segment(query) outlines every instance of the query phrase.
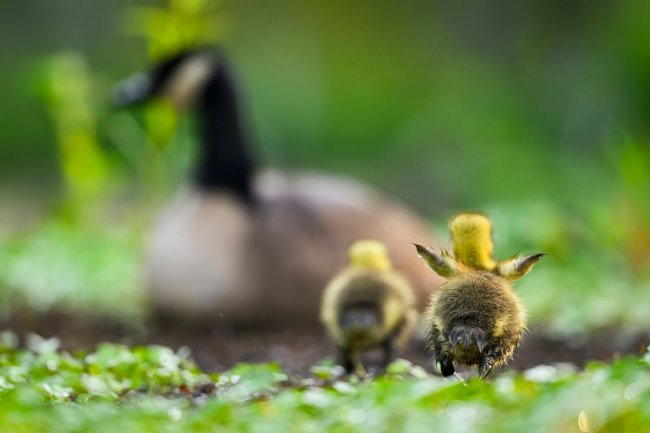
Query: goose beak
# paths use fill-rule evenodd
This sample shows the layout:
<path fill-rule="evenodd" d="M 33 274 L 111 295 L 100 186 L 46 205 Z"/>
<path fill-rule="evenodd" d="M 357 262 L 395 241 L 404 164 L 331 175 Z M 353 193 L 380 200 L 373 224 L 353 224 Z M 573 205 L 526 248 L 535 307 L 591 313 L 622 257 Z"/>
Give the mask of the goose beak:
<path fill-rule="evenodd" d="M 133 75 L 117 83 L 114 87 L 112 93 L 112 103 L 115 108 L 122 108 L 132 106 L 143 102 L 150 98 L 154 92 L 154 87 L 151 75 L 146 73 L 141 72 Z"/>

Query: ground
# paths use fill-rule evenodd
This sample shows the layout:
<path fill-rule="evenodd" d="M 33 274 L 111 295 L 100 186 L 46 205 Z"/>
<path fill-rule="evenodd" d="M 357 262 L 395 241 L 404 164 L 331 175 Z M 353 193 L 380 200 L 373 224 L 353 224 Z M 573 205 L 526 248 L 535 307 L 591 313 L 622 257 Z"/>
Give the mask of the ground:
<path fill-rule="evenodd" d="M 206 329 L 162 329 L 158 327 L 148 331 L 141 327 L 131 327 L 108 317 L 79 313 L 69 313 L 53 310 L 48 313 L 39 315 L 16 312 L 1 324 L 2 329 L 12 329 L 21 334 L 32 332 L 48 338 L 57 337 L 65 350 L 91 350 L 100 342 L 112 342 L 130 345 L 139 344 L 160 344 L 176 349 L 184 346 L 190 348 L 197 363 L 205 370 L 214 372 L 223 371 L 241 362 L 255 363 L 278 362 L 287 372 L 298 373 L 308 372 L 310 367 L 326 357 L 335 357 L 336 349 L 328 340 L 322 329 L 290 329 L 261 332 Z M 508 368 L 522 370 L 541 364 L 558 363 L 570 363 L 580 367 L 592 360 L 608 362 L 620 356 L 643 353 L 650 342 L 650 336 L 638 333 L 625 335 L 615 328 L 602 330 L 587 337 L 575 337 L 570 339 L 550 336 L 542 329 L 533 328 L 525 337 L 523 343 Z M 398 355 L 432 372 L 431 356 L 417 339 L 413 339 L 409 345 Z"/>

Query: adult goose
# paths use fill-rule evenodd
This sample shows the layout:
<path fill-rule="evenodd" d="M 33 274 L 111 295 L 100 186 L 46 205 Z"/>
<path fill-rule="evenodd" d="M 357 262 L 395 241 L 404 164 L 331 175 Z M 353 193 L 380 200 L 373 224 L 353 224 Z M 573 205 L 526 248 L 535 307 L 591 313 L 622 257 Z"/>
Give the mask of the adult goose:
<path fill-rule="evenodd" d="M 200 149 L 190 184 L 169 205 L 159 218 L 151 235 L 146 265 L 146 284 L 153 311 L 162 316 L 185 320 L 208 320 L 212 326 L 222 325 L 257 329 L 284 326 L 318 326 L 320 298 L 329 278 L 346 264 L 349 245 L 361 238 L 377 239 L 386 245 L 396 268 L 413 283 L 419 306 L 425 306 L 429 292 L 436 286 L 429 271 L 413 255 L 411 241 L 433 242 L 426 224 L 410 209 L 370 187 L 349 178 L 306 172 L 284 173 L 273 170 L 259 170 L 253 157 L 239 107 L 239 98 L 233 75 L 223 54 L 213 49 L 204 48 L 182 52 L 160 63 L 148 72 L 135 75 L 116 86 L 113 100 L 117 106 L 130 106 L 154 97 L 166 97 L 177 107 L 195 109 L 197 116 Z"/>

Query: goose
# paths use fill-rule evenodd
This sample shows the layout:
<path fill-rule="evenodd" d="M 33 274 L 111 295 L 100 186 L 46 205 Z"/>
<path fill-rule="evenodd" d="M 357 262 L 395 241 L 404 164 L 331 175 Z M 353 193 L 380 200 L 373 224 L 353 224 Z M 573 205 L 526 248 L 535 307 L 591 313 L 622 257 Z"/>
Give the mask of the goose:
<path fill-rule="evenodd" d="M 259 167 L 254 157 L 241 109 L 237 83 L 224 53 L 213 47 L 204 47 L 179 53 L 160 62 L 147 72 L 136 74 L 117 84 L 112 98 L 117 107 L 129 107 L 157 97 L 166 98 L 176 108 L 196 111 L 200 147 L 190 182 L 162 212 L 151 232 L 144 274 L 147 293 L 154 314 L 168 319 L 238 328 L 265 329 L 288 326 L 319 326 L 319 309 L 322 292 L 332 274 L 343 267 L 348 246 L 360 238 L 376 239 L 387 246 L 395 266 L 413 285 L 419 307 L 423 309 L 436 281 L 411 258 L 409 241 L 419 239 L 435 244 L 427 225 L 414 211 L 370 186 L 346 177 L 305 171 L 283 172 Z"/>

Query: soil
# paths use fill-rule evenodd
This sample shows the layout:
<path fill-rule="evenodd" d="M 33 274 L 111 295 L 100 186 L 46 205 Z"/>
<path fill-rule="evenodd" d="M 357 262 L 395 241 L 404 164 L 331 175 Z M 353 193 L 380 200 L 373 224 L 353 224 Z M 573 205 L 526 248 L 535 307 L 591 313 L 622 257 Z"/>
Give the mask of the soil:
<path fill-rule="evenodd" d="M 31 331 L 45 337 L 58 337 L 64 350 L 92 350 L 99 342 L 112 342 L 130 345 L 147 344 L 162 344 L 176 349 L 185 346 L 191 349 L 193 357 L 204 370 L 216 372 L 225 370 L 239 362 L 278 362 L 286 371 L 299 374 L 308 374 L 311 366 L 326 357 L 336 357 L 336 349 L 328 340 L 322 329 L 287 329 L 260 331 L 212 330 L 207 327 L 189 329 L 167 326 L 155 326 L 148 330 L 143 327 L 128 326 L 110 319 L 77 312 L 50 311 L 38 314 L 24 310 L 14 312 L 0 322 L 0 329 L 12 330 L 22 337 Z M 624 336 L 611 329 L 601 331 L 589 337 L 569 341 L 548 336 L 539 328 L 529 332 L 515 357 L 507 367 L 522 370 L 539 364 L 570 363 L 580 366 L 591 360 L 609 361 L 622 355 L 643 353 L 650 342 L 650 335 Z M 432 371 L 431 356 L 418 341 L 414 341 L 397 355 Z"/>

